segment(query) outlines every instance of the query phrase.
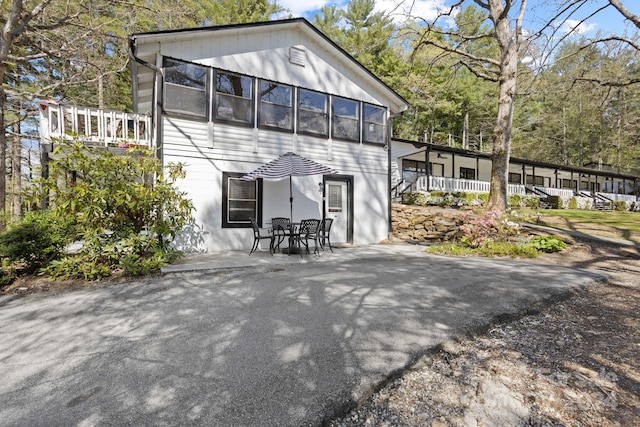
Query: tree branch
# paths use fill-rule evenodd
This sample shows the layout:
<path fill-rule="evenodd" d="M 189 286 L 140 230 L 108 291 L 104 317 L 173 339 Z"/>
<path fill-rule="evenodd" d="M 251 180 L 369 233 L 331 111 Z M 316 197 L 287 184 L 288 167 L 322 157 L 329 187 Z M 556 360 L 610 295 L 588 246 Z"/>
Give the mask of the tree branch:
<path fill-rule="evenodd" d="M 624 6 L 620 0 L 609 0 L 609 3 L 615 8 L 627 19 L 633 23 L 636 27 L 640 29 L 640 18 L 624 7 Z"/>

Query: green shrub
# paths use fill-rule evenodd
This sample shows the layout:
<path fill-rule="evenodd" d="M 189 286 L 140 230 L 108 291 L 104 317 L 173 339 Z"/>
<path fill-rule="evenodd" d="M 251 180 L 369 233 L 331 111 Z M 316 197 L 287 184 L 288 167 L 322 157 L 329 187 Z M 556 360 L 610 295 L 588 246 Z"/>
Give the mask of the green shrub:
<path fill-rule="evenodd" d="M 534 258 L 539 255 L 538 251 L 534 248 L 530 246 L 511 242 L 489 242 L 487 245 L 478 249 L 479 253 L 480 254 L 487 257 L 501 257 L 508 256 L 514 258 Z"/>
<path fill-rule="evenodd" d="M 68 241 L 68 235 L 69 227 L 67 223 L 59 220 L 49 211 L 29 213 L 23 220 L 10 225 L 8 229 L 0 234 L 0 256 L 5 257 L 10 263 L 22 263 L 25 272 L 32 272 L 48 262 L 61 256 Z"/>
<path fill-rule="evenodd" d="M 627 203 L 624 201 L 622 200 L 618 200 L 613 202 L 614 204 L 614 210 L 622 212 L 627 211 Z"/>
<path fill-rule="evenodd" d="M 556 236 L 536 236 L 529 241 L 528 245 L 536 249 L 537 251 L 549 253 L 556 252 L 566 249 L 567 245 L 563 240 Z"/>
<path fill-rule="evenodd" d="M 568 204 L 568 209 L 574 210 L 578 209 L 578 205 L 576 197 L 572 196 L 573 197 L 570 197 Z"/>
<path fill-rule="evenodd" d="M 42 272 L 54 279 L 64 279 L 81 278 L 90 281 L 98 280 L 110 276 L 109 268 L 95 259 L 90 259 L 86 256 L 82 254 L 65 256 L 58 260 L 51 261 L 47 266 L 42 269 Z"/>
<path fill-rule="evenodd" d="M 551 208 L 554 209 L 562 209 L 564 208 L 563 204 L 562 199 L 560 196 L 552 195 L 547 198 Z"/>
<path fill-rule="evenodd" d="M 525 206 L 528 208 L 534 209 L 538 209 L 540 206 L 540 197 L 538 196 L 526 196 L 525 199 Z"/>
<path fill-rule="evenodd" d="M 404 200 L 406 204 L 413 205 L 421 206 L 425 206 L 427 203 L 427 199 L 425 194 L 418 192 L 408 192 L 410 193 L 406 193 Z"/>
<path fill-rule="evenodd" d="M 81 143 L 68 143 L 61 141 L 56 144 L 55 155 L 49 165 L 49 179 L 39 181 L 42 189 L 48 193 L 55 218 L 71 218 L 74 222 L 74 228 L 83 244 L 78 253 L 64 258 L 45 267 L 43 271 L 54 277 L 98 280 L 120 269 L 126 274 L 145 274 L 175 259 L 175 254 L 170 245 L 172 240 L 192 218 L 193 205 L 177 187 L 176 182 L 185 177 L 184 164 L 173 164 L 163 165 L 153 151 L 142 149 L 130 149 L 123 155 L 99 148 L 91 148 Z"/>
<path fill-rule="evenodd" d="M 447 193 L 449 192 L 443 194 L 445 195 L 443 196 L 441 201 L 439 204 L 439 206 L 444 207 L 449 207 L 453 204 L 454 200 L 454 195 L 451 193 Z"/>
<path fill-rule="evenodd" d="M 521 195 L 517 194 L 512 194 L 508 196 L 508 205 L 512 207 L 521 207 L 522 205 L 522 201 L 523 199 Z"/>

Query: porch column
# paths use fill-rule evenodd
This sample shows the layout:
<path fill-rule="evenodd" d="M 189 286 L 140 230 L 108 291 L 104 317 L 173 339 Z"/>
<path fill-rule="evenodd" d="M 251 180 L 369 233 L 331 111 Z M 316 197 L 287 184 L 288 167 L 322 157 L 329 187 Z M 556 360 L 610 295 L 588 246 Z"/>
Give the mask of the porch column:
<path fill-rule="evenodd" d="M 524 163 L 522 165 L 522 172 L 521 185 L 526 185 L 526 167 Z"/>
<path fill-rule="evenodd" d="M 431 177 L 430 162 L 429 160 L 430 156 L 431 148 L 428 144 L 426 147 L 425 154 L 425 167 L 426 179 L 427 183 L 426 184 L 426 188 L 427 192 L 430 192 L 430 175 Z"/>
<path fill-rule="evenodd" d="M 476 156 L 476 180 L 479 180 L 480 165 L 479 164 L 479 156 Z M 507 175 L 508 177 L 508 172 Z"/>
<path fill-rule="evenodd" d="M 455 166 L 455 153 L 452 153 L 452 178 L 456 179 Z"/>
<path fill-rule="evenodd" d="M 556 168 L 554 172 L 555 176 L 555 188 L 561 188 L 559 187 L 558 176 L 558 169 Z"/>
<path fill-rule="evenodd" d="M 536 168 L 535 170 L 535 166 L 536 165 L 532 166 L 532 185 L 535 186 L 536 184 L 536 183 L 535 176 L 536 178 L 535 172 Z"/>

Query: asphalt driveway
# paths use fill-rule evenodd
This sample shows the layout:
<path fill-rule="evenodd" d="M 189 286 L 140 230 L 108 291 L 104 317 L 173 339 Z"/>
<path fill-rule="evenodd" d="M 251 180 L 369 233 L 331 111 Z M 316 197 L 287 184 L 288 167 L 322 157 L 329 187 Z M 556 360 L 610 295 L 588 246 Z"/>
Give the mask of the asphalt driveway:
<path fill-rule="evenodd" d="M 505 260 L 453 258 L 416 254 L 407 257 L 383 256 L 318 263 L 261 266 L 256 268 L 173 274 L 158 279 L 19 298 L 0 298 L 0 422 L 3 426 L 182 425 L 241 426 L 295 426 L 319 424 L 444 341 L 467 330 L 480 328 L 499 316 L 516 314 L 534 303 L 589 284 L 601 277 L 588 272 Z"/>

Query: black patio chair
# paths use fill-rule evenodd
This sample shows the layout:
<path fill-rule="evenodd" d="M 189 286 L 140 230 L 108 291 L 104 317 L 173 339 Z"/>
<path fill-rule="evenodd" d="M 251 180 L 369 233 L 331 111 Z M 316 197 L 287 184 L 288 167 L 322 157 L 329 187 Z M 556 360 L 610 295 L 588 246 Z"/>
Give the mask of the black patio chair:
<path fill-rule="evenodd" d="M 301 245 L 304 245 L 306 253 L 309 254 L 309 240 L 313 240 L 315 244 L 314 252 L 319 254 L 318 243 L 318 232 L 320 225 L 321 220 L 315 219 L 306 219 L 301 221 L 298 231 L 292 235 L 294 243 L 300 251 L 301 256 L 302 254 L 302 250 Z"/>
<path fill-rule="evenodd" d="M 250 220 L 253 231 L 254 239 L 251 251 L 249 252 L 249 256 L 256 251 L 259 246 L 260 241 L 268 239 L 270 243 L 269 246 L 269 251 L 271 255 L 273 255 L 274 247 L 274 236 L 271 229 L 260 228 L 255 218 L 251 217 L 250 216 Z"/>
<path fill-rule="evenodd" d="M 289 239 L 291 233 L 290 220 L 289 218 L 281 217 L 275 217 L 271 219 L 272 231 L 274 238 L 274 253 L 276 250 L 280 250 L 280 244 L 284 242 L 287 239 Z"/>
<path fill-rule="evenodd" d="M 333 252 L 330 239 L 330 233 L 333 221 L 332 217 L 323 219 L 318 232 L 318 236 L 322 250 L 323 249 L 324 251 L 325 239 L 327 243 L 332 253 Z"/>

